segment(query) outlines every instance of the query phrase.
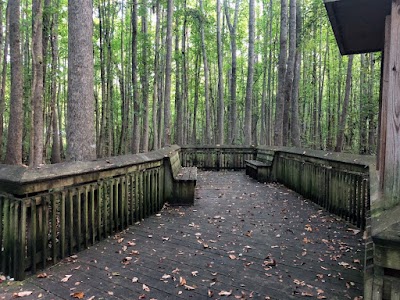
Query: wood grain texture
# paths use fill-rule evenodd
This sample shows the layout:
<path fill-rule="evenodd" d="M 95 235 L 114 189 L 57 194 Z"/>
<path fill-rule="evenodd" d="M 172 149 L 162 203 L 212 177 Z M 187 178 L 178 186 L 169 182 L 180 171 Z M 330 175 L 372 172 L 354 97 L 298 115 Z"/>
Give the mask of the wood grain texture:
<path fill-rule="evenodd" d="M 389 77 L 387 102 L 386 137 L 385 160 L 384 185 L 384 191 L 387 204 L 394 205 L 400 203 L 400 119 L 400 47 L 397 46 L 400 44 L 400 0 L 396 0 L 392 2 L 391 29 L 389 67 Z"/>

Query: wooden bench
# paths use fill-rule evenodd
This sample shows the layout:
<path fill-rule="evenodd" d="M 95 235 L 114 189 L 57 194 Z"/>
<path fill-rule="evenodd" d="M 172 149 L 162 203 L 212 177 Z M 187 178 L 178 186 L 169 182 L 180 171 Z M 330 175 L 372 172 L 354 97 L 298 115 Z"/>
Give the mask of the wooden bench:
<path fill-rule="evenodd" d="M 175 151 L 169 158 L 172 176 L 172 187 L 171 196 L 167 201 L 172 205 L 194 205 L 194 197 L 195 189 L 197 178 L 197 167 L 183 167 L 182 168 L 178 151 Z"/>
<path fill-rule="evenodd" d="M 269 151 L 265 151 L 257 153 L 257 160 L 246 160 L 245 162 L 246 170 L 246 174 L 260 182 L 270 182 L 272 179 L 272 168 L 274 156 L 274 153 Z"/>

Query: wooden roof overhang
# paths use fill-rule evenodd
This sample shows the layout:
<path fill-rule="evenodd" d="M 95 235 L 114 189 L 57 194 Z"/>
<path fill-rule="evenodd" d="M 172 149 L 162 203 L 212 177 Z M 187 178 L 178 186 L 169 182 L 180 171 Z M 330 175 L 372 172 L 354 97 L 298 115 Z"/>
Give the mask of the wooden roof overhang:
<path fill-rule="evenodd" d="M 385 17 L 390 14 L 392 0 L 324 0 L 329 19 L 341 53 L 343 55 L 382 51 L 384 47 L 385 31 Z"/>

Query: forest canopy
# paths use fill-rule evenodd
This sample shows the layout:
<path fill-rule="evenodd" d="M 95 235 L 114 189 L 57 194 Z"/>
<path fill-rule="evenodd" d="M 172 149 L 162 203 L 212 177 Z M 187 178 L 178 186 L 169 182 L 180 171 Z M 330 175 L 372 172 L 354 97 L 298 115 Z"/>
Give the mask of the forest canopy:
<path fill-rule="evenodd" d="M 375 53 L 344 57 L 340 55 L 322 0 L 215 0 L 148 0 L 136 1 L 94 0 L 92 5 L 93 37 L 93 116 L 96 157 L 105 157 L 129 153 L 145 152 L 171 143 L 196 145 L 215 144 L 290 146 L 371 154 L 376 152 L 381 54 Z M 68 59 L 68 0 L 0 1 L 0 161 L 6 160 L 7 152 L 22 148 L 22 162 L 26 164 L 55 163 L 65 159 L 67 146 Z M 13 61 L 21 61 L 21 75 L 19 81 L 13 81 Z M 13 104 L 20 105 L 22 120 L 13 121 Z M 8 132 L 20 132 L 20 142 L 16 141 Z M 22 87 L 19 93 L 14 89 L 18 83 Z"/>

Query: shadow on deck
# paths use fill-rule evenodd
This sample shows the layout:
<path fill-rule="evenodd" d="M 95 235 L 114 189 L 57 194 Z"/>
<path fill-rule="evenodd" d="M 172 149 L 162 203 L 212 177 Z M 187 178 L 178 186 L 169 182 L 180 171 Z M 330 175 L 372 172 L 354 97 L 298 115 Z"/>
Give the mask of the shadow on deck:
<path fill-rule="evenodd" d="M 0 299 L 10 299 L 15 292 L 30 291 L 34 293 L 22 299 L 70 299 L 82 297 L 86 299 L 200 299 L 220 298 L 243 299 L 293 299 L 297 298 L 324 299 L 355 299 L 362 294 L 363 283 L 362 279 L 364 248 L 361 232 L 284 187 L 273 184 L 261 184 L 247 177 L 241 172 L 200 172 L 197 185 L 195 206 L 182 208 L 166 208 L 160 213 L 72 257 L 47 270 L 44 278 L 32 277 L 21 283 L 2 284 Z"/>

